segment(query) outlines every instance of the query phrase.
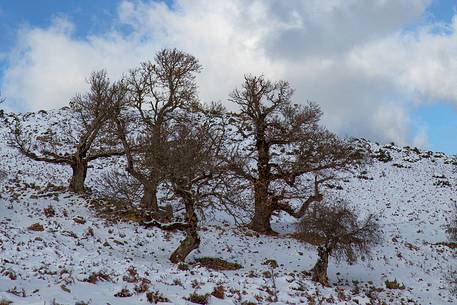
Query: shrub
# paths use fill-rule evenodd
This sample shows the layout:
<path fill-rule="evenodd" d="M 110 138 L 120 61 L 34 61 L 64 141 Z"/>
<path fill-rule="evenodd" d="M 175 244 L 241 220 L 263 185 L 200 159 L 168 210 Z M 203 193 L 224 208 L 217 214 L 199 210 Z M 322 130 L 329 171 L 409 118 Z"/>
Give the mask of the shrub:
<path fill-rule="evenodd" d="M 169 299 L 165 297 L 158 291 L 154 292 L 150 292 L 146 293 L 146 296 L 149 303 L 153 303 L 156 304 L 160 302 L 169 302 Z"/>
<path fill-rule="evenodd" d="M 338 260 L 344 259 L 350 263 L 355 262 L 358 257 L 363 257 L 369 254 L 372 247 L 381 242 L 381 235 L 379 226 L 375 218 L 372 214 L 362 220 L 357 211 L 349 206 L 346 201 L 337 200 L 333 203 L 324 202 L 315 204 L 306 213 L 299 224 L 300 232 L 298 236 L 303 240 L 311 243 L 317 246 L 319 258 L 312 271 L 312 279 L 326 286 L 329 286 L 327 272 L 329 256 L 333 256 Z"/>
<path fill-rule="evenodd" d="M 405 285 L 402 283 L 397 282 L 397 281 L 395 278 L 394 281 L 392 281 L 386 280 L 385 282 L 386 288 L 391 289 L 398 289 L 402 290 L 405 289 Z"/>
<path fill-rule="evenodd" d="M 193 303 L 205 305 L 208 304 L 209 298 L 209 294 L 201 295 L 194 292 L 195 293 L 190 294 L 187 300 Z"/>

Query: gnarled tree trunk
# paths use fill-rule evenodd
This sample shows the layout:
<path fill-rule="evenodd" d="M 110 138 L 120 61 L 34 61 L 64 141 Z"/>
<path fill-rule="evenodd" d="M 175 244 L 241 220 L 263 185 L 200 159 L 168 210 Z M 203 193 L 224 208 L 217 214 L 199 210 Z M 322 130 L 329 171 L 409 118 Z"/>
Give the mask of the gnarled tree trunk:
<path fill-rule="evenodd" d="M 198 219 L 194 208 L 194 204 L 193 200 L 190 195 L 186 194 L 182 197 L 184 197 L 186 212 L 186 219 L 188 224 L 188 228 L 186 230 L 186 237 L 181 243 L 178 248 L 174 251 L 170 257 L 170 262 L 177 263 L 185 261 L 186 257 L 194 250 L 198 248 L 200 244 L 200 239 L 198 233 Z"/>
<path fill-rule="evenodd" d="M 318 252 L 319 258 L 312 270 L 313 274 L 312 275 L 312 280 L 316 282 L 320 283 L 325 286 L 329 286 L 328 277 L 327 273 L 329 256 L 331 252 L 331 250 L 326 247 L 320 247 L 322 246 L 318 247 Z"/>
<path fill-rule="evenodd" d="M 249 225 L 249 228 L 255 231 L 260 233 L 264 233 L 268 234 L 273 233 L 270 222 L 272 213 L 272 207 L 269 201 L 268 197 L 267 188 L 264 183 L 258 181 L 254 187 L 255 191 L 255 207 L 254 215 Z"/>
<path fill-rule="evenodd" d="M 154 211 L 154 212 L 158 211 L 157 189 L 157 184 L 155 183 L 147 183 L 143 185 L 144 190 L 143 191 L 143 196 L 140 203 L 141 208 L 142 208 L 148 211 Z"/>
<path fill-rule="evenodd" d="M 72 175 L 69 187 L 69 190 L 76 193 L 83 193 L 85 189 L 85 188 L 84 184 L 87 173 L 88 164 L 86 160 L 76 159 L 74 163 L 72 165 L 71 163 L 72 171 Z"/>

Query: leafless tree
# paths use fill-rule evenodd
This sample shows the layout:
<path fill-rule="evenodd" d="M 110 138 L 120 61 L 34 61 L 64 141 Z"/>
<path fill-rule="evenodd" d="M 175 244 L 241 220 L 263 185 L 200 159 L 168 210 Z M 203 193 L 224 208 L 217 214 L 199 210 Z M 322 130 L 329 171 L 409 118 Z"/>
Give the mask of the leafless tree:
<path fill-rule="evenodd" d="M 322 199 L 322 195 L 319 191 L 319 185 L 335 177 L 335 173 L 352 169 L 362 163 L 365 157 L 361 152 L 347 141 L 340 139 L 335 135 L 319 125 L 321 114 L 320 108 L 315 104 L 311 103 L 301 106 L 291 102 L 293 91 L 286 81 L 271 82 L 262 76 L 245 76 L 244 82 L 241 88 L 233 91 L 229 99 L 239 107 L 239 111 L 233 114 L 233 123 L 237 128 L 236 148 L 232 152 L 228 161 L 231 165 L 231 172 L 247 182 L 252 190 L 254 199 L 254 215 L 250 223 L 250 228 L 256 231 L 266 233 L 272 232 L 270 221 L 274 211 L 283 211 L 297 218 L 301 217 L 311 203 Z M 314 193 L 303 199 L 304 189 L 299 189 L 301 177 L 306 174 L 314 174 L 316 178 L 313 184 Z M 295 199 L 302 200 L 302 205 L 297 211 L 288 203 Z"/>
<path fill-rule="evenodd" d="M 183 262 L 190 252 L 199 247 L 200 243 L 200 238 L 198 234 L 198 214 L 202 215 L 207 207 L 220 199 L 219 193 L 224 171 L 223 161 L 220 157 L 222 150 L 225 131 L 223 126 L 209 116 L 186 112 L 182 112 L 167 129 L 162 134 L 162 143 L 157 147 L 161 147 L 155 154 L 153 162 L 157 164 L 172 199 L 178 200 L 184 207 L 184 221 L 164 224 L 154 220 L 144 223 L 148 226 L 155 226 L 167 230 L 180 230 L 185 232 L 186 236 L 177 249 L 172 253 L 170 260 L 174 263 Z"/>
<path fill-rule="evenodd" d="M 140 205 L 147 210 L 158 211 L 157 190 L 162 179 L 158 167 L 154 161 L 154 156 L 157 155 L 164 127 L 170 123 L 176 110 L 189 109 L 197 100 L 197 87 L 195 79 L 196 75 L 201 69 L 197 59 L 191 55 L 175 49 L 165 49 L 157 53 L 153 62 L 145 62 L 139 68 L 132 70 L 126 80 L 128 91 L 129 103 L 119 108 L 115 120 L 117 126 L 118 136 L 122 142 L 127 156 L 127 171 L 142 184 L 144 193 Z"/>
<path fill-rule="evenodd" d="M 12 132 L 12 141 L 22 154 L 34 160 L 71 166 L 72 174 L 69 190 L 78 193 L 84 192 L 84 184 L 87 173 L 88 165 L 91 161 L 101 158 L 124 154 L 123 150 L 113 145 L 111 137 L 101 137 L 108 132 L 103 131 L 113 114 L 113 106 L 126 97 L 126 88 L 121 82 L 111 83 L 107 76 L 105 71 L 99 71 L 91 74 L 89 79 L 90 91 L 83 95 L 76 95 L 70 102 L 73 124 L 69 128 L 53 130 L 49 128 L 44 135 L 36 135 L 33 130 L 25 130 L 18 118 Z"/>
<path fill-rule="evenodd" d="M 327 272 L 329 256 L 333 256 L 338 260 L 343 259 L 351 263 L 357 260 L 358 257 L 363 257 L 369 254 L 373 246 L 379 244 L 382 239 L 379 225 L 374 215 L 370 214 L 362 221 L 356 210 L 350 207 L 345 201 L 338 200 L 332 203 L 326 203 L 313 204 L 311 208 L 307 210 L 299 223 L 299 236 L 305 241 L 313 244 L 317 246 L 319 258 L 312 270 L 313 274 L 311 279 L 326 286 L 329 286 Z"/>

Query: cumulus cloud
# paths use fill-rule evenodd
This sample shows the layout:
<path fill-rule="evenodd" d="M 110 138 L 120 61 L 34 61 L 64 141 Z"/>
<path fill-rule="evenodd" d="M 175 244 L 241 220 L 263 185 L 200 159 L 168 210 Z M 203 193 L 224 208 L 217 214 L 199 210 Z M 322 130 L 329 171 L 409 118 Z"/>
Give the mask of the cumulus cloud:
<path fill-rule="evenodd" d="M 43 29 L 39 28 L 23 29 L 19 34 L 19 40 L 9 59 L 9 68 L 5 71 L 3 86 L 5 96 L 14 101 L 16 106 L 21 109 L 34 110 L 45 108 L 54 108 L 67 104 L 70 97 L 76 93 L 86 88 L 85 80 L 91 71 L 99 69 L 108 68 L 112 74 L 118 76 L 131 65 L 127 63 L 137 58 L 131 51 L 129 43 L 125 43 L 123 38 L 113 33 L 108 37 L 89 37 L 82 42 L 72 38 L 73 25 L 65 19 L 57 18 L 49 28 Z M 120 59 L 126 59 L 125 63 Z"/>
<path fill-rule="evenodd" d="M 438 100 L 452 102 L 457 104 L 457 63 L 457 20 L 455 16 L 452 23 L 446 26 L 440 25 L 436 27 L 431 26 L 423 28 L 419 32 L 393 35 L 362 47 L 352 52 L 350 61 L 368 75 L 392 80 L 400 90 L 407 92 L 417 102 L 424 102 Z"/>
<path fill-rule="evenodd" d="M 200 94 L 203 101 L 225 100 L 229 92 L 241 82 L 244 73 L 264 73 L 268 78 L 289 80 L 296 89 L 295 100 L 300 103 L 310 100 L 319 103 L 323 107 L 325 124 L 342 135 L 362 136 L 381 141 L 394 141 L 401 144 L 426 141 L 426 134 L 414 134 L 414 123 L 408 115 L 412 103 L 436 99 L 444 99 L 457 102 L 457 90 L 451 85 L 456 83 L 450 72 L 457 67 L 456 57 L 457 47 L 456 21 L 446 28 L 446 35 L 440 34 L 434 26 L 421 27 L 412 33 L 401 30 L 420 19 L 431 0 L 341 0 L 319 1 L 242 0 L 224 1 L 198 0 L 177 0 L 170 6 L 163 2 L 123 1 L 118 8 L 118 17 L 113 28 L 123 28 L 122 32 L 114 30 L 80 39 L 73 38 L 73 25 L 60 17 L 49 28 L 30 28 L 20 31 L 17 46 L 9 57 L 9 66 L 4 75 L 2 90 L 9 99 L 29 110 L 63 106 L 75 92 L 86 89 L 84 80 L 91 71 L 106 67 L 112 77 L 116 78 L 142 61 L 151 59 L 155 51 L 164 47 L 176 47 L 191 53 L 200 59 L 204 69 L 199 78 Z"/>

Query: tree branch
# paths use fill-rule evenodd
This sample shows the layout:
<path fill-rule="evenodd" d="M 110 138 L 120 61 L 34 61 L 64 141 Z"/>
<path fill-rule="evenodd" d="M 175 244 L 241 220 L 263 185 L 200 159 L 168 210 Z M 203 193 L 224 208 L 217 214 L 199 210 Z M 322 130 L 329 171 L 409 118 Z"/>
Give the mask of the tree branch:
<path fill-rule="evenodd" d="M 311 204 L 315 202 L 321 202 L 323 198 L 322 194 L 316 194 L 318 195 L 313 195 L 308 198 L 302 205 L 298 211 L 295 211 L 289 204 L 280 202 L 279 201 L 274 204 L 275 211 L 276 210 L 278 210 L 283 211 L 287 213 L 291 216 L 298 219 L 299 218 L 303 217 L 305 213 Z"/>
<path fill-rule="evenodd" d="M 99 158 L 106 158 L 114 156 L 121 156 L 125 154 L 125 151 L 123 150 L 120 151 L 118 150 L 114 151 L 110 151 L 95 153 L 90 155 L 85 159 L 89 162 Z"/>

